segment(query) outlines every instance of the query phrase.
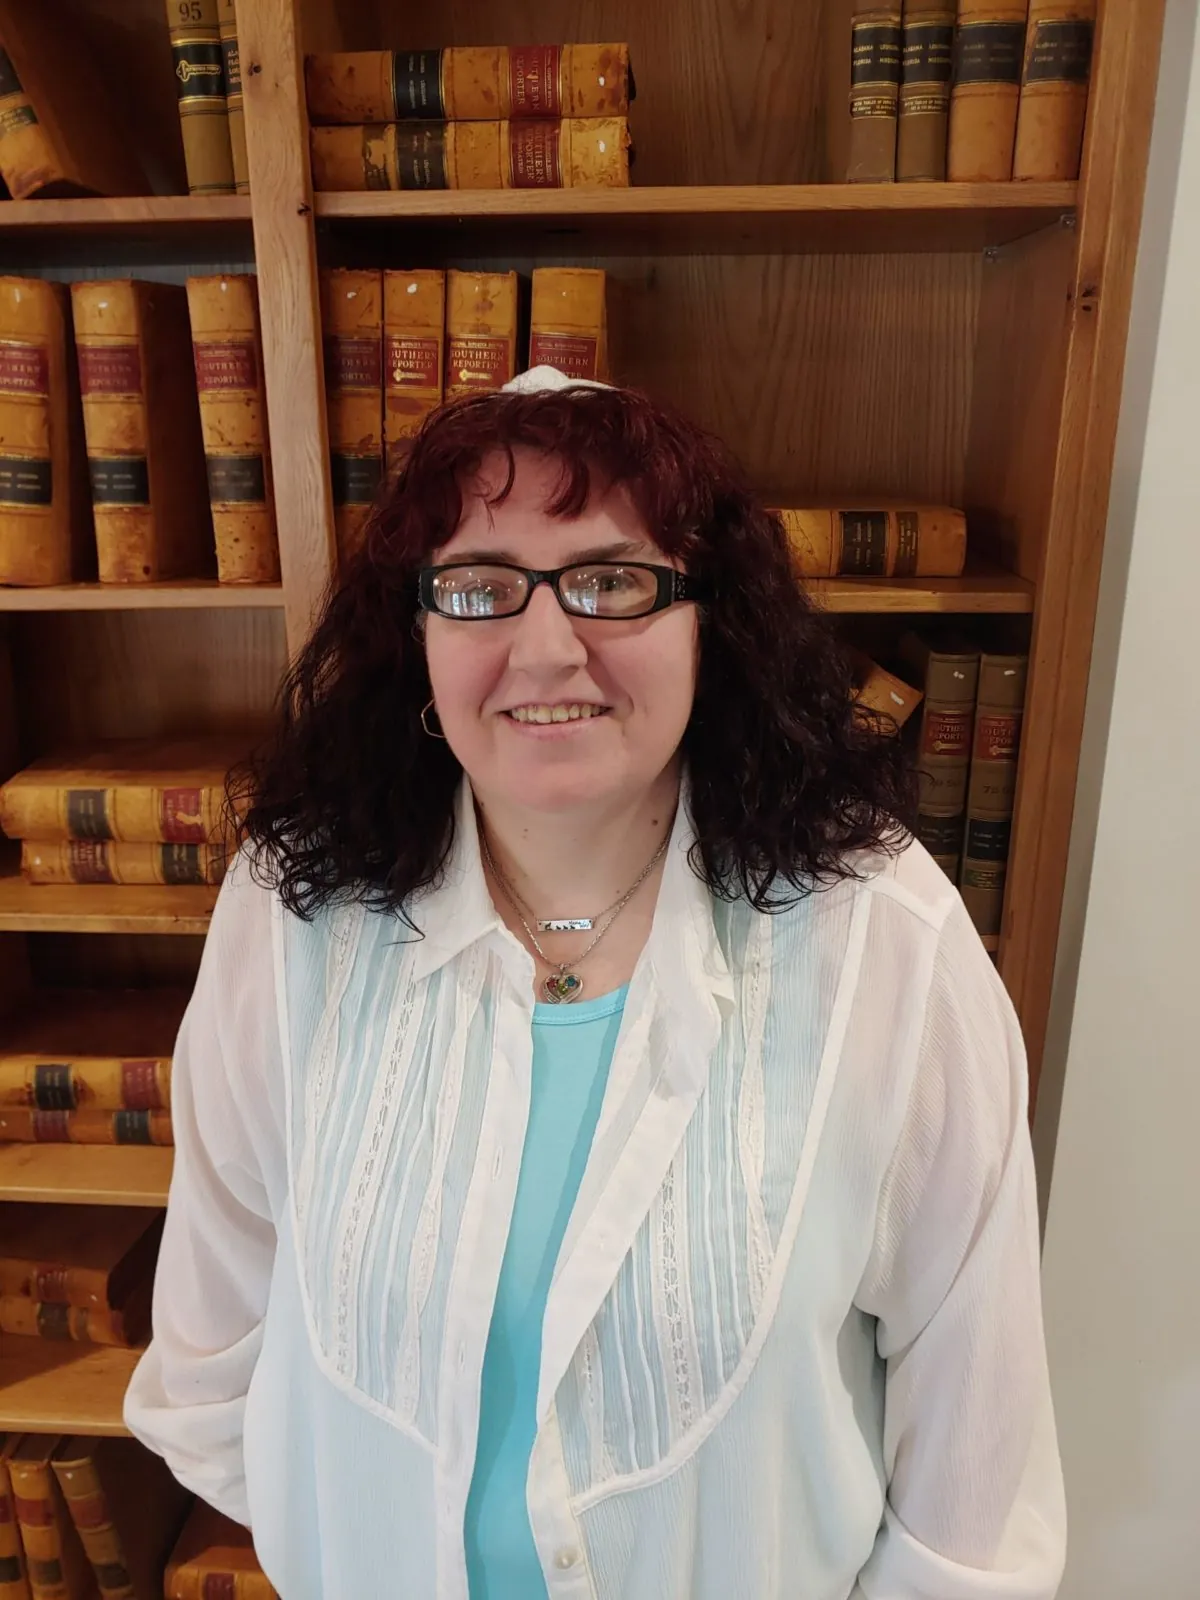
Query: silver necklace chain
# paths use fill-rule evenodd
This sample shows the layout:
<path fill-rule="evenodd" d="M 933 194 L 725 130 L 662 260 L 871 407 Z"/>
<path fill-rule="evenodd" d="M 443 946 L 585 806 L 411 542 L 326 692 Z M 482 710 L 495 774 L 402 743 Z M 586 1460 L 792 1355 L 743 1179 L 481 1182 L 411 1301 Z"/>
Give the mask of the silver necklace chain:
<path fill-rule="evenodd" d="M 669 832 L 633 883 L 610 907 L 595 919 L 603 923 L 583 951 L 573 959 L 557 962 L 547 955 L 530 926 L 525 914 L 532 911 L 520 898 L 515 888 L 499 868 L 491 854 L 486 837 L 481 826 L 480 837 L 484 858 L 502 892 L 516 914 L 530 943 L 543 962 L 555 970 L 542 984 L 543 994 L 548 1002 L 557 1004 L 575 1001 L 583 991 L 583 980 L 575 970 L 594 949 L 609 930 L 665 852 L 669 841 Z"/>

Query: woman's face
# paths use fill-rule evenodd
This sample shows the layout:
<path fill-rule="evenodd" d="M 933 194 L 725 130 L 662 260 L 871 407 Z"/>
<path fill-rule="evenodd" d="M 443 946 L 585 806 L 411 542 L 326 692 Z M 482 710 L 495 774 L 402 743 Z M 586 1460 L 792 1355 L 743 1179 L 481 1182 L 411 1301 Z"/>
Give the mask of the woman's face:
<path fill-rule="evenodd" d="M 698 648 L 695 606 L 681 603 L 641 619 L 616 621 L 573 617 L 564 612 L 549 584 L 536 587 L 524 612 L 512 617 L 465 622 L 430 614 L 426 628 L 428 667 L 441 728 L 481 800 L 551 814 L 634 799 L 663 773 L 678 750 L 693 704 Z M 552 518 L 544 509 L 559 484 L 561 464 L 530 450 L 517 450 L 514 489 L 500 505 L 489 506 L 485 499 L 505 481 L 504 456 L 487 457 L 474 484 L 464 490 L 462 518 L 452 539 L 432 556 L 431 563 L 503 561 L 542 571 L 586 560 L 615 559 L 674 565 L 655 545 L 624 490 L 596 492 L 578 519 Z M 587 708 L 587 713 L 564 721 L 531 721 L 559 709 Z"/>

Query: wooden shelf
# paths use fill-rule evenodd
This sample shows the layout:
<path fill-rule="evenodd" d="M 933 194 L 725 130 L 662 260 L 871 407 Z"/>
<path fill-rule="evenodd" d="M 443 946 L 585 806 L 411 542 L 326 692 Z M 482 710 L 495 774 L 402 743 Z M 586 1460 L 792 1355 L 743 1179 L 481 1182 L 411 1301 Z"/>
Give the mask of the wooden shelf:
<path fill-rule="evenodd" d="M 166 1205 L 174 1157 L 173 1148 L 82 1146 L 66 1144 L 0 1144 L 0 1200 L 56 1203 L 160 1207 Z"/>
<path fill-rule="evenodd" d="M 977 571 L 959 578 L 917 579 L 854 579 L 842 578 L 807 580 L 806 586 L 827 611 L 843 613 L 868 613 L 1029 614 L 1034 609 L 1034 585 L 1016 575 L 999 570 Z"/>
<path fill-rule="evenodd" d="M 324 224 L 404 223 L 410 241 L 415 233 L 441 251 L 486 254 L 499 248 L 538 245 L 595 254 L 656 253 L 816 253 L 855 251 L 971 251 L 1007 243 L 1053 224 L 1075 210 L 1076 183 L 1014 184 L 745 185 L 630 188 L 626 189 L 428 190 L 316 194 L 315 214 Z"/>
<path fill-rule="evenodd" d="M 221 584 L 213 580 L 123 585 L 88 583 L 30 588 L 0 588 L 0 612 L 227 609 L 251 609 L 280 608 L 284 603 L 282 584 L 252 585 Z"/>
<path fill-rule="evenodd" d="M 12 1335 L 0 1336 L 0 1431 L 124 1435 L 128 1432 L 122 1420 L 123 1397 L 141 1351 L 91 1346 Z"/>
<path fill-rule="evenodd" d="M 105 198 L 85 198 L 0 201 L 0 230 L 24 234 L 59 232 L 85 234 L 168 232 L 184 229 L 208 229 L 251 224 L 250 196 L 204 196 L 170 195 Z"/>
<path fill-rule="evenodd" d="M 31 885 L 13 873 L 11 864 L 7 873 L 0 870 L 0 931 L 184 934 L 205 934 L 218 891 L 214 886 Z"/>

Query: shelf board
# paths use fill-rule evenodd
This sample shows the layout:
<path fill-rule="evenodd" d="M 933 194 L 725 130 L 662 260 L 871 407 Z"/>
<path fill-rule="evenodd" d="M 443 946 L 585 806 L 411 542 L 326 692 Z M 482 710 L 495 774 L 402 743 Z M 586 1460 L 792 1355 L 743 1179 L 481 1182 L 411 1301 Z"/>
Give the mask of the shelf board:
<path fill-rule="evenodd" d="M 826 611 L 857 614 L 868 613 L 1029 614 L 1034 609 L 1034 586 L 1026 580 L 1006 571 L 979 569 L 958 578 L 891 579 L 871 578 L 806 579 L 806 587 Z"/>
<path fill-rule="evenodd" d="M 221 584 L 213 580 L 122 585 L 91 583 L 25 588 L 0 588 L 0 612 L 231 609 L 261 609 L 282 607 L 285 603 L 281 584 L 257 585 Z"/>
<path fill-rule="evenodd" d="M 89 1346 L 28 1336 L 4 1335 L 0 1337 L 0 1430 L 17 1432 L 127 1435 L 121 1415 L 124 1395 L 141 1351 Z"/>
<path fill-rule="evenodd" d="M 14 872 L 10 861 L 6 872 L 0 866 L 0 931 L 177 934 L 206 934 L 218 891 L 214 886 L 30 885 Z"/>
<path fill-rule="evenodd" d="M 0 1144 L 0 1200 L 75 1204 L 165 1207 L 174 1160 L 173 1149 L 162 1147 L 122 1147 L 61 1144 Z"/>
<path fill-rule="evenodd" d="M 427 190 L 320 193 L 315 196 L 315 214 L 322 223 L 344 226 L 398 222 L 437 250 L 469 254 L 534 244 L 605 255 L 652 251 L 669 254 L 717 254 L 977 250 L 1010 242 L 1054 223 L 1076 207 L 1077 184 L 1064 182 L 1031 184 L 917 184 L 737 185 L 588 189 Z"/>
<path fill-rule="evenodd" d="M 29 235 L 37 233 L 129 233 L 168 232 L 184 229 L 208 229 L 250 224 L 251 208 L 249 195 L 201 196 L 171 195 L 92 198 L 9 200 L 0 202 L 0 231 Z"/>

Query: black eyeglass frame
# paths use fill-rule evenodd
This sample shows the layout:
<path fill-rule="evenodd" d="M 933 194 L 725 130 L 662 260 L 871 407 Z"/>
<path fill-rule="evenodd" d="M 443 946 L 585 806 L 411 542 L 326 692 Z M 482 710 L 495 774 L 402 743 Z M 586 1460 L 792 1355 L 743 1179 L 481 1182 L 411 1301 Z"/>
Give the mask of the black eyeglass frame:
<path fill-rule="evenodd" d="M 454 621 L 496 621 L 518 616 L 527 608 L 537 587 L 544 583 L 550 585 L 565 615 L 590 621 L 610 622 L 639 620 L 681 602 L 706 603 L 711 598 L 707 586 L 700 581 L 676 569 L 658 564 L 635 561 L 577 561 L 556 569 L 527 569 L 506 561 L 456 562 L 420 569 L 418 575 L 418 596 L 422 611 Z M 567 605 L 560 587 L 561 579 L 567 574 L 582 568 L 637 570 L 653 573 L 657 587 L 653 603 L 644 610 L 617 616 L 605 616 L 576 610 Z M 441 610 L 434 599 L 436 578 L 444 572 L 479 568 L 498 569 L 522 574 L 529 584 L 520 607 L 491 616 L 456 616 Z"/>

